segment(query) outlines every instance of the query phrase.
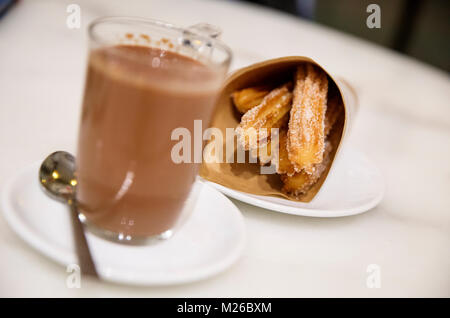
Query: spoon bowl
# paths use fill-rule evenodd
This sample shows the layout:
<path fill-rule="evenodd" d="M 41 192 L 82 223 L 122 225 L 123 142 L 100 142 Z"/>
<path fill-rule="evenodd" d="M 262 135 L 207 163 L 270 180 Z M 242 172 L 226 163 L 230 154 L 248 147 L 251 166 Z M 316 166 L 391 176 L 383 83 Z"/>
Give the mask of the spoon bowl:
<path fill-rule="evenodd" d="M 49 155 L 43 162 L 39 171 L 39 179 L 41 184 L 44 188 L 46 193 L 54 199 L 66 202 L 73 199 L 77 182 L 75 176 L 75 157 L 69 153 L 64 151 L 58 151 Z"/>

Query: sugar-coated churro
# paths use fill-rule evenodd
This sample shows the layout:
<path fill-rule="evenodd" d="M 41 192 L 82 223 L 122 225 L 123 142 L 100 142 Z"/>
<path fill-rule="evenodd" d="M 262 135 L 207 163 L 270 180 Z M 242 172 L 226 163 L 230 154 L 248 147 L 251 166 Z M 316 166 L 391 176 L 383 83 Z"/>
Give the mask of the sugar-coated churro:
<path fill-rule="evenodd" d="M 295 172 L 294 168 L 292 164 L 289 160 L 287 150 L 287 127 L 282 127 L 279 131 L 277 138 L 272 137 L 268 141 L 258 148 L 251 150 L 252 156 L 257 156 L 260 164 L 264 165 L 270 162 L 274 164 L 276 168 L 276 172 L 279 174 L 284 174 L 293 175 Z M 277 141 L 275 143 L 274 139 Z M 278 149 L 274 148 L 277 147 Z"/>
<path fill-rule="evenodd" d="M 327 106 L 324 123 L 324 136 L 327 137 L 333 126 L 336 121 L 343 110 L 343 108 L 341 105 L 340 97 L 335 95 L 336 96 L 329 97 L 327 102 Z"/>
<path fill-rule="evenodd" d="M 288 118 L 288 114 L 291 107 L 292 94 L 289 90 L 290 84 L 286 84 L 271 91 L 258 106 L 254 107 L 248 111 L 242 116 L 241 121 L 236 130 L 240 144 L 247 150 L 256 148 L 271 135 L 271 128 L 279 128 L 287 122 Z"/>
<path fill-rule="evenodd" d="M 304 64 L 297 68 L 292 107 L 290 114 L 288 137 L 288 151 L 289 159 L 293 164 L 297 172 L 304 171 L 312 174 L 315 169 L 315 164 L 322 162 L 324 149 L 324 121 L 326 109 L 326 103 L 328 87 L 328 80 L 326 74 L 317 67 L 311 64 Z"/>
<path fill-rule="evenodd" d="M 285 174 L 280 176 L 283 183 L 282 191 L 285 193 L 295 197 L 298 197 L 306 193 L 319 179 L 327 167 L 330 161 L 330 155 L 332 147 L 330 142 L 326 142 L 324 154 L 323 161 L 314 165 L 313 173 L 308 173 L 304 171 L 298 172 L 292 175 Z"/>
<path fill-rule="evenodd" d="M 252 108 L 260 104 L 266 95 L 270 93 L 270 88 L 267 86 L 254 86 L 256 87 L 251 87 L 236 91 L 231 94 L 231 97 L 236 108 L 241 114 L 243 114 Z"/>
<path fill-rule="evenodd" d="M 279 156 L 275 157 L 276 170 L 278 174 L 283 174 L 292 175 L 296 172 L 293 165 L 289 159 L 288 155 L 287 146 L 287 130 L 281 130 L 279 136 L 279 142 L 278 155 Z"/>
<path fill-rule="evenodd" d="M 271 138 L 260 144 L 258 148 L 254 148 L 250 149 L 250 152 L 253 157 L 257 157 L 260 164 L 264 165 L 268 163 L 272 160 L 272 154 L 273 156 L 272 150 L 275 145 L 272 140 L 272 135 Z"/>

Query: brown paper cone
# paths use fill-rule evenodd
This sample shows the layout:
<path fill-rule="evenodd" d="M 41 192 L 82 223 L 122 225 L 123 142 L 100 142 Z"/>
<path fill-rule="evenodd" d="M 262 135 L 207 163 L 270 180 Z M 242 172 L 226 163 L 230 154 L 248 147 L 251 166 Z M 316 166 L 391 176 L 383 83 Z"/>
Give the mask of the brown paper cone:
<path fill-rule="evenodd" d="M 342 80 L 336 81 L 319 65 L 310 58 L 297 56 L 274 59 L 258 63 L 241 69 L 232 74 L 227 80 L 219 96 L 211 126 L 220 129 L 223 135 L 226 136 L 226 128 L 236 128 L 240 121 L 241 116 L 236 110 L 230 98 L 231 93 L 237 90 L 255 85 L 278 84 L 292 79 L 297 65 L 304 63 L 313 63 L 326 72 L 329 77 L 329 86 L 335 84 L 343 102 L 344 110 L 344 116 L 336 122 L 328 137 L 333 146 L 330 163 L 316 184 L 305 194 L 299 198 L 288 196 L 281 191 L 282 183 L 278 174 L 260 174 L 260 165 L 256 163 L 236 163 L 203 163 L 200 169 L 200 176 L 207 180 L 211 181 L 232 189 L 252 194 L 277 196 L 296 201 L 307 202 L 311 201 L 320 189 L 328 174 L 330 168 L 334 161 L 336 155 L 339 151 L 343 138 L 347 130 L 348 119 L 350 118 L 347 103 L 352 102 L 351 113 L 356 109 L 356 101 L 350 88 Z M 225 157 L 225 136 L 222 149 Z"/>

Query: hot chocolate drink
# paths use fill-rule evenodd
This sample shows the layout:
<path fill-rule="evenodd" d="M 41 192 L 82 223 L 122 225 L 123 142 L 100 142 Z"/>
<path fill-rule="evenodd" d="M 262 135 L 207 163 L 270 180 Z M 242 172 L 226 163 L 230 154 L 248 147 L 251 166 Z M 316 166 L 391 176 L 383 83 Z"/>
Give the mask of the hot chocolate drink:
<path fill-rule="evenodd" d="M 204 127 L 208 125 L 223 74 L 218 74 L 208 64 L 180 54 L 150 47 L 127 45 L 118 45 L 94 50 L 90 54 L 80 127 L 77 160 L 77 199 L 80 210 L 89 222 L 103 229 L 129 236 L 152 236 L 167 231 L 173 227 L 188 196 L 198 169 L 194 163 L 174 163 L 171 157 L 171 150 L 176 141 L 171 140 L 172 130 L 183 126 L 193 134 L 194 120 L 201 119 Z"/>

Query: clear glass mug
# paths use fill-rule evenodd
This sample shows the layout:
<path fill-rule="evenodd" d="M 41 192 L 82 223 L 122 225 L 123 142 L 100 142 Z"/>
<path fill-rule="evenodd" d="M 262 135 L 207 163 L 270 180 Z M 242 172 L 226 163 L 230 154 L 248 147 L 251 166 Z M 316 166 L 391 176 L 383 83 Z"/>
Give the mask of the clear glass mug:
<path fill-rule="evenodd" d="M 163 22 L 139 18 L 113 17 L 95 20 L 89 27 L 90 50 L 80 125 L 76 165 L 77 184 L 76 195 L 81 220 L 94 232 L 110 239 L 125 242 L 138 242 L 149 239 L 170 237 L 182 214 L 191 208 L 188 204 L 198 167 L 193 161 L 178 163 L 173 157 L 173 146 L 180 141 L 172 140 L 175 129 L 186 129 L 194 137 L 194 120 L 201 120 L 203 128 L 208 126 L 219 90 L 226 75 L 231 59 L 231 50 L 212 36 L 218 35 L 216 30 L 205 24 L 185 29 Z"/>

